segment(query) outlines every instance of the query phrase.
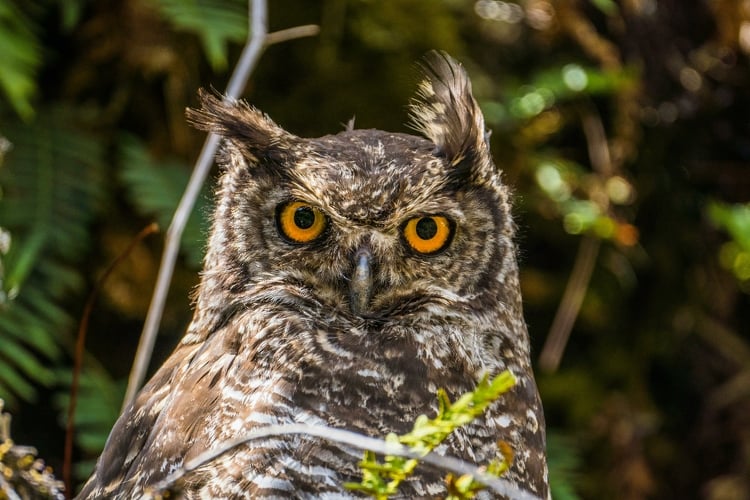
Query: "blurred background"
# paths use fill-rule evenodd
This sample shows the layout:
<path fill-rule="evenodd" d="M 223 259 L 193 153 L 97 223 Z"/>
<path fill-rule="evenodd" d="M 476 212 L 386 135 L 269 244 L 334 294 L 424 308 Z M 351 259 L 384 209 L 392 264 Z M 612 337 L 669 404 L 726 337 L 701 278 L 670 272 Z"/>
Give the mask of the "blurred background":
<path fill-rule="evenodd" d="M 407 105 L 418 80 L 417 61 L 430 49 L 444 49 L 465 64 L 492 135 L 493 154 L 514 192 L 525 309 L 548 426 L 554 498 L 663 498 L 750 499 L 750 9 L 749 0 L 323 0 L 274 0 L 269 6 L 270 31 L 308 24 L 320 25 L 320 34 L 268 46 L 242 96 L 298 136 L 317 136 L 337 132 L 354 115 L 358 127 L 406 132 Z M 36 446 L 46 461 L 60 471 L 75 336 L 85 302 L 104 270 L 150 221 L 166 229 L 205 137 L 185 124 L 184 108 L 196 105 L 198 87 L 224 89 L 247 35 L 247 2 L 238 0 L 0 0 L 0 396 L 13 417 L 12 434 L 16 442 Z M 77 417 L 75 464 L 79 480 L 87 476 L 120 409 L 126 381 L 157 274 L 164 233 L 140 242 L 102 287 L 90 320 Z M 150 370 L 154 370 L 177 343 L 191 317 L 189 295 L 197 280 L 211 198 L 208 184 L 188 227 Z"/>

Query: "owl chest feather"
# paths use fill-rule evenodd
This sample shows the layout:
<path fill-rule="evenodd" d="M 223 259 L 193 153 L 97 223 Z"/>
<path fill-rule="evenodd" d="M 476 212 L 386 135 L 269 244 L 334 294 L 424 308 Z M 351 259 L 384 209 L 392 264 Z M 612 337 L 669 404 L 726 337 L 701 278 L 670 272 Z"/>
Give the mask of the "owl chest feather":
<path fill-rule="evenodd" d="M 375 437 L 408 432 L 419 415 L 435 416 L 437 409 L 436 389 L 444 388 L 452 399 L 474 388 L 478 374 L 466 361 L 465 345 L 434 346 L 438 337 L 444 341 L 452 337 L 446 326 L 423 321 L 423 330 L 386 324 L 369 325 L 341 320 L 331 314 L 325 322 L 305 319 L 305 314 L 289 315 L 287 309 L 271 305 L 260 305 L 243 311 L 201 343 L 181 345 L 144 390 L 130 418 L 123 421 L 121 429 L 113 431 L 126 447 L 135 435 L 138 448 L 116 456 L 135 456 L 133 463 L 118 457 L 110 466 L 113 474 L 128 474 L 127 470 L 150 471 L 148 475 L 136 474 L 124 482 L 134 489 L 123 491 L 125 496 L 155 483 L 199 455 L 267 425 L 301 423 L 346 429 Z M 178 483 L 186 498 L 269 497 L 317 498 L 324 494 L 350 495 L 342 486 L 346 481 L 358 481 L 362 451 L 327 440 L 296 435 L 289 435 L 254 441 L 234 448 L 184 476 Z M 508 416 L 524 410 L 505 407 L 492 408 L 489 415 L 455 432 L 439 452 L 480 464 L 495 457 L 497 440 L 518 441 L 518 429 L 508 428 Z M 403 487 L 405 498 L 430 497 L 444 490 L 441 473 L 427 470 Z"/>
<path fill-rule="evenodd" d="M 390 335 L 386 327 L 377 332 L 355 327 L 349 330 L 350 337 L 340 337 L 331 326 L 287 320 L 284 315 L 263 314 L 247 314 L 237 321 L 237 335 L 247 330 L 255 333 L 239 343 L 231 362 L 225 353 L 220 360 L 199 359 L 209 353 L 205 350 L 194 359 L 193 365 L 204 365 L 222 371 L 225 384 L 211 397 L 214 407 L 198 431 L 191 449 L 199 450 L 269 424 L 304 423 L 345 429 L 380 438 L 391 432 L 402 434 L 408 432 L 419 414 L 435 415 L 437 407 L 436 388 L 443 387 L 454 397 L 476 385 L 474 377 L 459 364 L 444 360 L 437 366 L 418 352 L 420 344 L 411 337 Z M 309 483 L 306 477 L 317 474 L 317 490 L 309 492 L 312 497 L 328 492 L 347 493 L 342 487 L 343 482 L 359 480 L 358 465 L 363 451 L 321 439 L 292 435 L 250 443 L 240 447 L 195 473 L 187 482 L 195 490 L 203 483 L 212 484 L 209 476 L 218 473 L 235 477 L 245 493 L 252 492 L 254 496 L 292 494 L 304 498 L 300 485 Z M 486 462 L 495 454 L 494 423 L 481 418 L 477 423 L 457 432 L 441 451 L 474 462 Z M 424 497 L 443 489 L 441 475 L 428 471 L 420 475 L 420 481 L 403 487 L 406 497 Z M 391 338 L 385 340 L 373 338 L 378 334 Z M 207 374 L 201 379 L 208 380 L 215 376 Z M 272 328 L 276 334 L 266 334 Z M 184 459 L 189 460 L 192 450 Z"/>

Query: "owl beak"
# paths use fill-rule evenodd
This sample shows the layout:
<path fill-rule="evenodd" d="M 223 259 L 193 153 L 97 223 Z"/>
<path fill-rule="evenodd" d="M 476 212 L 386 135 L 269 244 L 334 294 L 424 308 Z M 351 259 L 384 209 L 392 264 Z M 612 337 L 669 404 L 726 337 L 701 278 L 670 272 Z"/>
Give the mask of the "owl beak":
<path fill-rule="evenodd" d="M 367 312 L 372 292 L 371 254 L 368 249 L 360 249 L 355 256 L 355 265 L 350 284 L 351 309 L 354 314 L 360 315 Z"/>

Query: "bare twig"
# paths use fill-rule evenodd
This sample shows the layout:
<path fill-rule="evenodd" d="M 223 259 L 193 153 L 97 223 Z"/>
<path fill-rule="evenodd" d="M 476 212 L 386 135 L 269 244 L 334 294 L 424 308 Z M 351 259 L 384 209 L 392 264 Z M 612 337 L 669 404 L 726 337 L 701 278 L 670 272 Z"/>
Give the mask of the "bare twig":
<path fill-rule="evenodd" d="M 66 427 L 63 468 L 62 469 L 66 498 L 71 498 L 72 492 L 72 459 L 74 431 L 74 424 L 80 375 L 82 368 L 83 358 L 85 350 L 85 341 L 90 317 L 97 297 L 104 284 L 115 268 L 130 254 L 137 244 L 150 235 L 159 231 L 157 223 L 152 223 L 145 228 L 133 239 L 125 250 L 107 267 L 89 295 L 83 311 L 77 335 L 69 403 Z"/>
<path fill-rule="evenodd" d="M 225 441 L 214 448 L 200 454 L 183 465 L 151 488 L 150 497 L 147 493 L 146 498 L 157 498 L 160 492 L 167 490 L 186 474 L 216 459 L 228 451 L 254 440 L 298 434 L 316 437 L 343 444 L 362 450 L 368 450 L 379 454 L 418 459 L 445 471 L 460 475 L 469 474 L 477 481 L 485 485 L 494 492 L 514 500 L 540 500 L 538 497 L 513 485 L 509 481 L 488 475 L 474 465 L 453 457 L 448 457 L 432 453 L 423 456 L 398 443 L 393 443 L 345 430 L 316 425 L 298 424 L 286 424 L 265 426 L 252 431 L 243 436 Z"/>
<path fill-rule="evenodd" d="M 266 36 L 265 45 L 268 46 L 290 40 L 305 37 L 314 36 L 319 35 L 320 29 L 319 25 L 306 25 L 298 26 L 270 33 Z"/>
<path fill-rule="evenodd" d="M 583 235 L 573 269 L 564 293 L 538 361 L 541 369 L 553 373 L 558 368 L 572 329 L 581 307 L 594 267 L 601 242 L 595 237 Z"/>
<path fill-rule="evenodd" d="M 211 132 L 205 142 L 185 191 L 166 234 L 165 244 L 156 285 L 139 343 L 123 403 L 123 410 L 131 403 L 144 380 L 152 352 L 178 253 L 180 241 L 184 228 L 210 168 L 219 142 L 219 137 Z M 304 25 L 268 34 L 267 23 L 267 0 L 249 0 L 250 17 L 249 37 L 227 87 L 226 98 L 235 100 L 242 91 L 264 48 L 272 44 L 301 37 L 317 35 L 320 27 L 313 25 Z"/>
<path fill-rule="evenodd" d="M 573 269 L 541 353 L 539 359 L 540 368 L 549 372 L 553 372 L 557 370 L 587 290 L 600 247 L 600 240 L 594 236 L 584 235 L 581 241 Z M 604 178 L 608 178 L 614 174 L 614 168 L 607 139 L 606 132 L 599 116 L 594 109 L 583 112 L 582 121 L 582 127 L 587 141 L 588 153 L 591 164 L 595 172 Z"/>
<path fill-rule="evenodd" d="M 150 360 L 179 249 L 181 237 L 188 218 L 210 169 L 219 141 L 219 137 L 212 133 L 207 137 L 188 184 L 166 233 L 165 244 L 156 285 L 139 343 L 123 403 L 124 410 L 133 400 L 144 379 Z M 244 88 L 265 44 L 267 29 L 267 0 L 250 0 L 249 7 L 251 11 L 248 41 L 245 46 L 226 90 L 226 96 L 233 99 L 238 97 Z"/>
<path fill-rule="evenodd" d="M 617 45 L 600 34 L 593 22 L 584 15 L 575 6 L 575 2 L 568 1 L 556 3 L 560 25 L 580 46 L 589 56 L 599 61 L 603 68 L 610 70 L 615 70 L 622 67 L 621 55 Z"/>
<path fill-rule="evenodd" d="M 705 313 L 698 313 L 695 318 L 691 318 L 695 322 L 694 329 L 695 333 L 705 342 L 723 356 L 726 360 L 739 367 L 750 366 L 750 345 L 739 335 Z"/>
<path fill-rule="evenodd" d="M 588 154 L 593 170 L 605 178 L 611 177 L 614 173 L 615 166 L 613 165 L 606 133 L 600 117 L 593 107 L 584 111 L 581 118 L 582 127 L 587 141 L 587 146 Z"/>

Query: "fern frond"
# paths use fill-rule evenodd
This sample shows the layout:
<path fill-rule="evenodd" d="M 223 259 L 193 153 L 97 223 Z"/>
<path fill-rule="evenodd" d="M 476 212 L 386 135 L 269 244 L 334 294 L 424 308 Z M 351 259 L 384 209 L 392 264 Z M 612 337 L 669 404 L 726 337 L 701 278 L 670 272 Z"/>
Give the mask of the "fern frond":
<path fill-rule="evenodd" d="M 89 456 L 98 456 L 103 449 L 111 429 L 119 415 L 126 385 L 126 380 L 115 381 L 101 366 L 96 365 L 91 359 L 86 362 L 85 367 L 80 374 L 75 415 L 75 441 L 77 446 Z M 62 390 L 56 394 L 54 401 L 59 411 L 62 427 L 66 426 L 70 396 L 70 388 L 72 380 L 72 373 L 68 370 L 61 370 L 55 373 L 62 386 Z M 77 478 L 83 479 L 89 476 L 96 461 L 85 461 L 77 464 L 75 473 Z"/>
<path fill-rule="evenodd" d="M 158 161 L 151 157 L 142 143 L 133 136 L 123 136 L 120 145 L 121 177 L 130 201 L 141 214 L 155 217 L 157 222 L 164 228 L 168 227 L 189 179 L 190 172 L 188 167 L 174 160 Z M 200 267 L 203 256 L 208 215 L 211 211 L 209 190 L 205 187 L 189 218 L 182 237 L 181 246 L 188 264 L 195 268 Z"/>
<path fill-rule="evenodd" d="M 196 35 L 201 39 L 206 57 L 214 70 L 224 70 L 228 67 L 227 46 L 227 41 L 242 42 L 246 39 L 248 26 L 247 17 L 247 2 L 239 0 L 149 0 L 177 30 L 188 32 Z"/>
<path fill-rule="evenodd" d="M 575 492 L 575 486 L 581 465 L 581 461 L 578 448 L 574 439 L 567 437 L 555 432 L 549 432 L 547 436 L 547 450 L 551 495 L 556 500 L 577 500 L 581 497 Z"/>
<path fill-rule="evenodd" d="M 84 282 L 76 267 L 88 251 L 90 240 L 89 227 L 103 203 L 105 179 L 101 145 L 94 138 L 77 130 L 71 123 L 72 110 L 49 111 L 32 124 L 5 119 L 3 132 L 14 147 L 6 154 L 0 174 L 0 184 L 3 188 L 3 198 L 0 204 L 0 225 L 14 235 L 4 262 L 3 290 L 9 299 L 0 310 L 0 338 L 4 339 L 0 352 L 0 396 L 11 402 L 16 397 L 32 401 L 36 394 L 35 384 L 50 386 L 55 379 L 49 367 L 61 356 L 62 346 L 69 343 L 68 331 L 72 324 L 70 316 L 58 305 L 81 288 Z"/>
<path fill-rule="evenodd" d="M 2 70 L 0 74 L 0 88 L 5 94 L 10 104 L 21 117 L 28 120 L 33 114 L 31 100 L 36 91 L 36 74 L 42 61 L 42 48 L 34 32 L 33 24 L 13 2 L 3 1 L 0 5 L 0 53 L 3 57 Z"/>

